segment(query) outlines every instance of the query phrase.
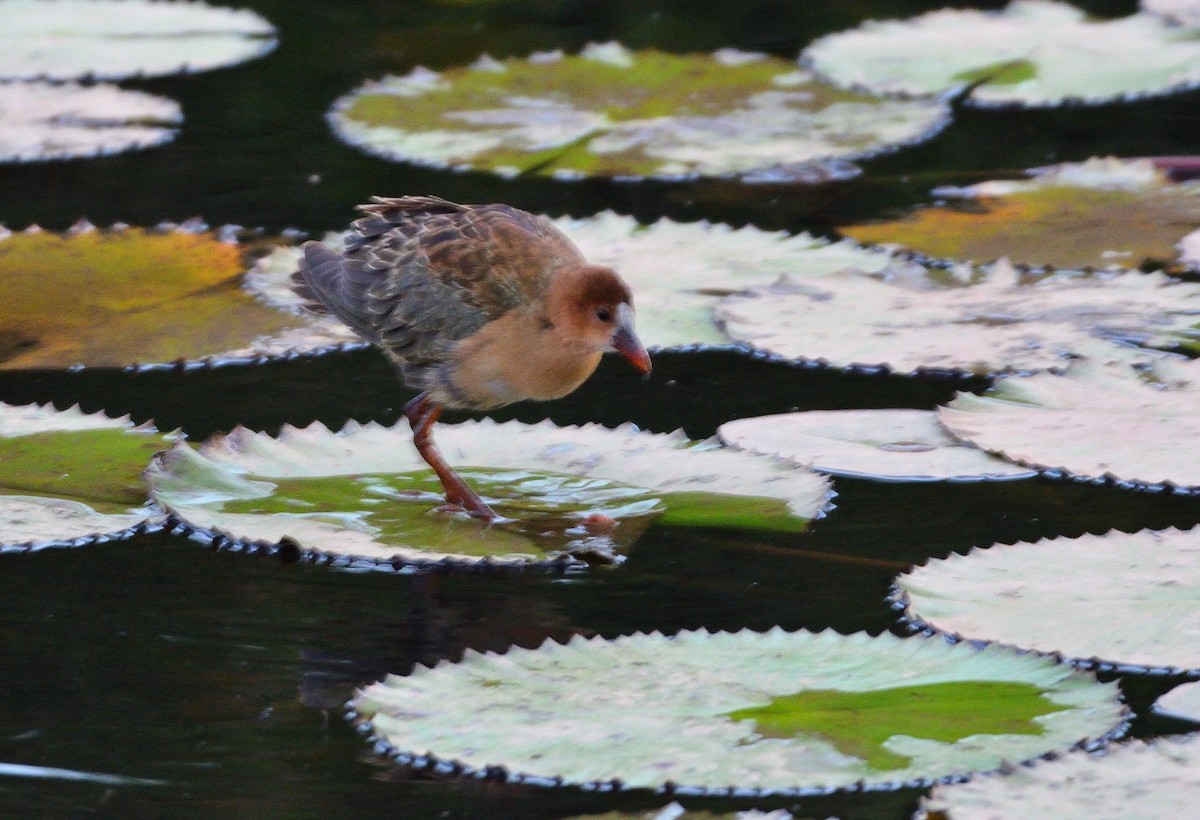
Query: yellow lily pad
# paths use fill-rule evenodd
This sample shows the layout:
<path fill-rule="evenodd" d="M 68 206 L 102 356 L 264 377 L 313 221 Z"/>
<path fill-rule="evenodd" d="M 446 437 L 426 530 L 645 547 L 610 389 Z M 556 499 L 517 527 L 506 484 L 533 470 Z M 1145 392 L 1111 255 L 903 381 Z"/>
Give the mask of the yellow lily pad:
<path fill-rule="evenodd" d="M 78 365 L 114 367 L 218 356 L 248 356 L 281 352 L 280 339 L 289 347 L 302 347 L 311 340 L 317 347 L 332 343 L 339 337 L 322 334 L 320 322 L 269 304 L 242 286 L 247 266 L 244 249 L 205 232 L 129 229 L 106 231 L 86 230 L 61 234 L 30 230 L 0 240 L 0 369 L 63 368 Z M 306 341 L 306 332 L 314 331 L 317 335 Z"/>
<path fill-rule="evenodd" d="M 990 181 L 963 188 L 936 188 L 933 194 L 948 198 L 944 204 L 922 207 L 898 220 L 842 227 L 843 234 L 864 244 L 897 245 L 933 258 L 983 262 L 1005 257 L 1020 264 L 1063 268 L 1162 267 L 1178 260 L 1177 244 L 1200 224 L 1200 181 L 1174 182 L 1150 160 L 1097 159 L 1033 170 L 1031 179 Z"/>

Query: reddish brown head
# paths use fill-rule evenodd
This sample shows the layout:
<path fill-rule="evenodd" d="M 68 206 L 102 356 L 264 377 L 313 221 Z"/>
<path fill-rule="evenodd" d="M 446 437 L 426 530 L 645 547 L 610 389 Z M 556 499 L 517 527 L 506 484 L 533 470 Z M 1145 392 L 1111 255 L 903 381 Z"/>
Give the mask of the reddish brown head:
<path fill-rule="evenodd" d="M 561 327 L 564 336 L 593 350 L 618 352 L 643 374 L 651 371 L 650 357 L 637 336 L 634 326 L 633 296 L 628 286 L 614 270 L 600 266 L 584 265 L 561 272 L 551 295 L 549 307 L 550 320 Z"/>

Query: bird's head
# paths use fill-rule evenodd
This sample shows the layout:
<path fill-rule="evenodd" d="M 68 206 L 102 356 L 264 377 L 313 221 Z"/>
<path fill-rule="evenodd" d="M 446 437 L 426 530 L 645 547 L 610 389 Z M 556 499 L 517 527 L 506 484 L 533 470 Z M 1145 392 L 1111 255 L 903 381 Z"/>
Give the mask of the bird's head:
<path fill-rule="evenodd" d="M 593 351 L 615 351 L 625 358 L 641 373 L 648 374 L 651 370 L 651 361 L 648 353 L 635 332 L 633 298 L 628 286 L 614 270 L 600 266 L 585 265 L 575 268 L 562 278 L 561 298 L 552 302 L 553 321 L 562 323 L 564 332 Z"/>

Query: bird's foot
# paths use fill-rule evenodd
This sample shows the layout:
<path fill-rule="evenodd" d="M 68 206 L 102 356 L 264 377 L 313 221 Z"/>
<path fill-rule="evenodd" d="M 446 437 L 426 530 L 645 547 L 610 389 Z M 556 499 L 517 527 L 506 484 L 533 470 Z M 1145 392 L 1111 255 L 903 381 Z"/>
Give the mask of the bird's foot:
<path fill-rule="evenodd" d="M 460 498 L 450 498 L 448 495 L 446 503 L 437 508 L 437 512 L 456 513 L 466 513 L 473 517 L 478 518 L 490 524 L 507 520 L 496 512 L 476 495 L 472 504 L 470 500 L 464 500 Z"/>

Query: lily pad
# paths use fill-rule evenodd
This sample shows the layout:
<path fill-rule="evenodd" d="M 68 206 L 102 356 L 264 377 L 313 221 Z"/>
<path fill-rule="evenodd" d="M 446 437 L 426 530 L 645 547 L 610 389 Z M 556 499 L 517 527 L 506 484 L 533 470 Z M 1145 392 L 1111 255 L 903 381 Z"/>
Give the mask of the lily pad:
<path fill-rule="evenodd" d="M 651 521 L 673 525 L 800 531 L 821 512 L 829 497 L 828 481 L 790 463 L 723 448 L 715 442 L 691 442 L 682 435 L 643 434 L 630 427 L 609 430 L 598 425 L 565 428 L 484 421 L 438 427 L 435 438 L 448 459 L 498 513 L 513 520 L 489 526 L 463 515 L 439 511 L 444 502 L 440 485 L 416 454 L 406 422 L 390 427 L 352 423 L 336 435 L 318 423 L 303 429 L 285 427 L 278 439 L 239 428 L 194 450 L 183 442 L 157 459 L 148 474 L 155 500 L 193 526 L 213 530 L 241 542 L 290 540 L 305 554 L 349 556 L 383 564 L 421 564 L 443 560 L 523 565 L 577 556 L 613 560 L 615 549 L 628 547 Z M 588 534 L 587 518 L 597 512 L 619 522 L 614 534 Z"/>
<path fill-rule="evenodd" d="M 1200 226 L 1200 181 L 1175 182 L 1150 159 L 1094 159 L 1030 170 L 1031 179 L 990 181 L 962 188 L 937 188 L 933 194 L 951 199 L 947 204 L 921 208 L 901 220 L 844 227 L 842 232 L 859 242 L 903 247 L 923 255 L 943 259 L 988 261 L 1005 256 L 1029 265 L 1073 268 L 1160 267 L 1175 262 L 1184 236 Z M 1194 267 L 1197 262 L 1185 253 L 1180 261 Z"/>
<path fill-rule="evenodd" d="M 848 270 L 811 280 L 787 276 L 772 286 L 725 298 L 715 312 L 729 337 L 789 359 L 822 359 L 836 366 L 883 365 L 899 373 L 934 368 L 981 374 L 1054 368 L 1078 357 L 1141 363 L 1164 357 L 1163 350 L 1196 348 L 1200 285 L 1179 282 L 1161 273 L 1064 272 L 1048 276 L 1020 273 L 1004 260 L 979 270 L 961 266 L 948 270 L 928 269 L 915 263 L 895 264 L 876 276 Z"/>
<path fill-rule="evenodd" d="M 619 780 L 622 787 L 697 790 L 737 787 L 743 793 L 804 793 L 887 784 L 919 785 L 1102 739 L 1122 729 L 1123 713 L 1115 688 L 1049 660 L 995 648 L 978 651 L 968 646 L 882 635 L 788 632 L 776 628 L 768 632 L 643 634 L 609 640 L 575 638 L 565 644 L 546 643 L 536 650 L 513 649 L 502 655 L 467 652 L 460 663 L 418 668 L 406 677 L 392 676 L 361 691 L 349 705 L 404 765 L 430 765 L 434 759 L 465 775 L 486 770 L 519 782 L 583 785 Z"/>
<path fill-rule="evenodd" d="M 241 287 L 246 268 L 244 250 L 205 231 L 136 229 L 98 231 L 90 228 L 59 234 L 36 230 L 0 238 L 0 369 L 62 368 L 77 365 L 114 367 L 217 356 L 237 357 L 277 354 L 296 347 L 320 347 L 352 338 L 330 320 L 320 321 L 268 305 Z"/>
<path fill-rule="evenodd" d="M 740 419 L 722 424 L 717 433 L 723 442 L 750 451 L 786 458 L 828 475 L 895 481 L 976 481 L 1027 478 L 1036 475 L 1036 471 L 1014 465 L 955 439 L 938 422 L 935 413 L 922 410 L 886 409 L 868 410 L 813 411 Z"/>
<path fill-rule="evenodd" d="M 1196 734 L 1180 737 L 1162 737 L 1148 743 L 1138 740 L 1112 745 L 1097 753 L 1075 752 L 1035 766 L 1015 768 L 1001 776 L 974 779 L 968 783 L 938 786 L 921 803 L 917 819 L 948 818 L 955 820 L 990 820 L 1002 817 L 1051 817 L 1061 820 L 1180 818 L 1192 816 L 1200 796 L 1200 740 Z"/>
<path fill-rule="evenodd" d="M 1140 0 L 1139 4 L 1142 10 L 1148 13 L 1162 17 L 1172 22 L 1194 29 L 1200 28 L 1200 4 L 1193 0 Z"/>
<path fill-rule="evenodd" d="M 1117 480 L 1134 487 L 1158 489 L 1168 485 L 1179 491 L 1200 489 L 1200 466 L 1191 447 L 1181 444 L 1200 440 L 1200 422 L 1195 411 L 1200 390 L 1200 361 L 1162 360 L 1143 372 L 1124 366 L 1077 362 L 1065 374 L 1003 379 L 985 396 L 961 393 L 938 413 L 941 421 L 954 435 L 1014 462 L 1041 469 L 1054 469 L 1095 481 Z"/>
<path fill-rule="evenodd" d="M 1189 720 L 1200 723 L 1200 682 L 1193 682 L 1179 685 L 1157 699 L 1153 705 L 1154 711 L 1172 717 Z"/>
<path fill-rule="evenodd" d="M 796 235 L 708 222 L 680 223 L 664 218 L 646 226 L 629 217 L 607 211 L 588 218 L 559 217 L 553 223 L 571 238 L 590 262 L 616 268 L 634 291 L 639 338 L 653 351 L 730 344 L 712 317 L 719 299 L 757 285 L 768 285 L 785 273 L 808 277 L 820 276 L 849 267 L 874 272 L 884 269 L 894 258 L 887 251 L 863 248 L 850 241 L 833 242 L 804 233 Z M 282 246 L 260 260 L 247 278 L 247 286 L 272 304 L 288 310 L 300 310 L 304 303 L 288 288 L 288 277 L 297 267 L 301 250 Z M 344 234 L 332 234 L 325 240 L 332 248 L 342 248 Z"/>
<path fill-rule="evenodd" d="M 183 116 L 179 105 L 172 100 L 140 92 L 124 90 L 109 84 L 92 85 L 0 82 L 0 162 L 24 162 L 97 156 L 145 148 L 171 141 Z"/>
<path fill-rule="evenodd" d="M 1055 106 L 1065 103 L 1103 103 L 1171 93 L 1200 85 L 1200 39 L 1192 29 L 1176 26 L 1158 16 L 1142 13 L 1115 20 L 1092 20 L 1081 10 L 1068 4 L 1041 0 L 1016 0 L 1000 12 L 943 8 L 908 20 L 868 21 L 858 28 L 821 37 L 806 49 L 801 58 L 823 77 L 840 86 L 887 94 L 943 95 L 966 93 L 966 105 Z"/>
<path fill-rule="evenodd" d="M 420 67 L 408 75 L 368 83 L 336 102 L 328 117 L 337 135 L 351 144 L 385 158 L 439 167 L 486 170 L 505 176 L 532 174 L 571 179 L 588 176 L 671 179 L 745 176 L 802 182 L 810 176 L 806 163 L 831 158 L 861 158 L 931 137 L 949 122 L 949 107 L 940 100 L 888 100 L 824 86 L 786 60 L 727 49 L 711 55 L 676 55 L 652 50 L 630 51 L 615 43 L 590 45 L 577 55 L 537 53 L 524 60 L 481 58 L 471 65 L 435 72 Z"/>
<path fill-rule="evenodd" d="M 0 78 L 36 79 L 71 79 L 82 78 L 115 79 L 202 71 L 234 65 L 269 53 L 277 44 L 274 27 L 254 12 L 178 0 L 0 0 Z"/>
<path fill-rule="evenodd" d="M 61 412 L 48 405 L 14 406 L 0 403 L 0 550 L 60 545 L 74 545 L 126 537 L 149 526 L 156 515 L 146 504 L 149 496 L 141 475 L 154 453 L 168 445 L 173 436 L 164 436 L 148 426 L 135 426 L 127 417 L 111 419 L 101 413 L 84 414 L 76 407 Z"/>
<path fill-rule="evenodd" d="M 896 585 L 909 617 L 919 626 L 962 637 L 1064 655 L 1085 666 L 1146 672 L 1182 671 L 1200 677 L 1200 531 L 1163 531 L 1119 532 L 996 546 L 929 562 L 899 577 Z"/>

